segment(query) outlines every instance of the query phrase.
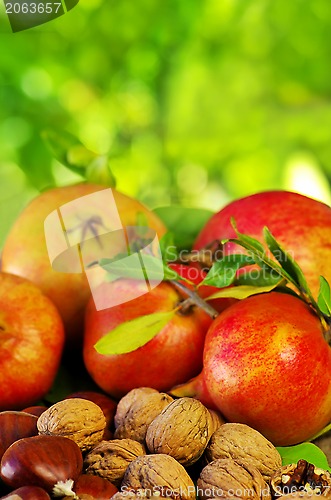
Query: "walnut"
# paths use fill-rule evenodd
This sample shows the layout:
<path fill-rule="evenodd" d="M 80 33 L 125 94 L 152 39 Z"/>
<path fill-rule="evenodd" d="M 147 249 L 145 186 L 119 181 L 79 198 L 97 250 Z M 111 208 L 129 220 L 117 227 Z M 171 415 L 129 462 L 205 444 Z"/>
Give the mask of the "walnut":
<path fill-rule="evenodd" d="M 254 429 L 244 424 L 234 423 L 225 423 L 212 435 L 205 452 L 205 456 L 208 462 L 222 458 L 231 458 L 235 460 L 244 461 L 255 467 L 259 470 L 266 481 L 269 481 L 272 474 L 280 467 L 282 463 L 280 455 L 274 446 L 264 436 Z"/>
<path fill-rule="evenodd" d="M 283 498 L 296 496 L 296 498 L 303 496 L 304 497 L 311 497 L 317 495 L 325 497 L 331 497 L 331 493 L 330 489 L 331 483 L 331 476 L 329 472 L 316 467 L 305 460 L 299 460 L 297 463 L 284 466 L 279 468 L 271 478 L 271 490 L 274 496 Z"/>
<path fill-rule="evenodd" d="M 210 416 L 209 412 L 201 402 L 195 399 L 186 397 L 175 400 L 163 409 L 161 413 L 154 419 L 147 429 L 146 438 L 146 443 L 148 448 L 151 453 L 158 453 L 167 454 L 171 456 L 184 466 L 189 466 L 198 460 L 203 453 L 211 435 Z"/>
<path fill-rule="evenodd" d="M 236 499 L 267 500 L 271 499 L 269 487 L 258 470 L 251 465 L 236 461 L 230 458 L 225 458 L 216 460 L 204 467 L 197 482 L 197 491 L 198 497 L 204 500 L 214 498 Z"/>
<path fill-rule="evenodd" d="M 109 441 L 103 441 L 96 446 L 85 456 L 84 463 L 84 469 L 86 474 L 97 475 L 110 481 L 118 487 L 122 480 L 125 472 L 129 464 L 139 456 L 143 455 L 147 452 L 142 444 L 130 439 L 116 439 Z"/>
<path fill-rule="evenodd" d="M 179 500 L 195 500 L 196 494 L 194 483 L 182 465 L 177 462 L 173 457 L 165 454 L 152 454 L 139 457 L 130 464 L 125 473 L 121 488 L 121 492 L 133 492 L 149 498 L 153 496 L 157 496 Z"/>
<path fill-rule="evenodd" d="M 76 442 L 83 452 L 90 449 L 102 440 L 106 426 L 106 420 L 103 412 L 99 406 L 92 402 L 85 399 L 75 398 L 60 401 L 43 412 L 37 420 L 37 427 L 40 434 L 66 437 Z"/>
<path fill-rule="evenodd" d="M 116 493 L 110 498 L 113 500 L 142 500 L 142 496 L 137 494 L 133 492 L 122 492 L 120 491 Z"/>
<path fill-rule="evenodd" d="M 136 401 L 140 401 L 148 395 L 159 392 L 155 389 L 147 387 L 140 387 L 131 390 L 124 396 L 120 400 L 117 406 L 116 413 L 114 418 L 115 428 L 121 426 L 125 419 L 125 418 L 131 407 Z"/>
<path fill-rule="evenodd" d="M 125 491 L 120 491 L 111 497 L 111 500 L 143 500 L 143 498 L 147 498 L 150 500 L 152 499 L 155 500 L 159 500 L 160 496 L 159 494 L 150 496 L 148 497 L 145 495 L 143 497 L 141 493 L 139 494 L 132 491 L 127 491 L 123 490 Z"/>
<path fill-rule="evenodd" d="M 144 395 L 144 397 L 138 399 L 136 398 L 132 399 L 132 404 L 127 406 L 127 413 L 124 415 L 122 414 L 121 422 L 117 427 L 115 431 L 114 437 L 119 439 L 126 438 L 133 439 L 144 444 L 147 429 L 152 420 L 161 413 L 161 412 L 169 403 L 173 401 L 172 397 L 164 393 L 155 392 Z M 121 413 L 123 413 L 122 408 Z"/>

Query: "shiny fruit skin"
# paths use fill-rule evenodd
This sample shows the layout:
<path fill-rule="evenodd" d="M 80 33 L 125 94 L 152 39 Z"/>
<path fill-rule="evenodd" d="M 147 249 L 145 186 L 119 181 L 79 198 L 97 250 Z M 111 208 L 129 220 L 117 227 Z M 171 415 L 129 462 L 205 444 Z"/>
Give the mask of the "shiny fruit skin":
<path fill-rule="evenodd" d="M 22 411 L 36 416 L 38 417 L 48 408 L 45 406 L 37 405 L 33 405 L 23 409 Z"/>
<path fill-rule="evenodd" d="M 18 488 L 22 486 L 38 486 L 50 493 L 55 485 L 60 481 L 66 482 L 69 478 L 74 481 L 78 478 L 81 473 L 83 465 L 83 460 L 81 452 L 77 444 L 70 439 L 64 437 L 52 436 L 32 436 L 34 437 L 25 438 L 18 440 L 9 447 L 4 454 L 1 461 L 0 476 L 4 483 L 13 488 Z"/>
<path fill-rule="evenodd" d="M 273 292 L 266 294 L 256 295 L 240 301 L 221 313 L 211 326 L 206 337 L 203 372 L 207 387 L 214 402 L 228 421 L 245 423 L 256 429 L 276 445 L 288 446 L 309 439 L 331 421 L 331 349 L 324 338 L 321 324 L 318 318 L 304 302 L 293 296 L 277 292 Z"/>
<path fill-rule="evenodd" d="M 0 410 L 19 409 L 32 405 L 43 397 L 50 389 L 58 369 L 64 344 L 64 330 L 61 318 L 55 306 L 40 290 L 37 286 L 24 278 L 0 272 Z"/>
<path fill-rule="evenodd" d="M 49 214 L 64 204 L 81 197 L 107 188 L 106 186 L 84 183 L 69 186 L 53 188 L 42 193 L 32 200 L 19 216 L 12 227 L 5 242 L 2 255 L 2 270 L 17 275 L 27 278 L 39 286 L 44 293 L 51 299 L 58 309 L 64 322 L 67 336 L 67 344 L 71 347 L 81 344 L 83 332 L 83 324 L 84 310 L 91 293 L 85 273 L 61 273 L 52 269 L 47 250 L 44 232 L 44 221 Z M 137 212 L 144 213 L 151 228 L 156 230 L 160 237 L 165 232 L 165 228 L 157 216 L 150 211 L 139 202 L 115 190 L 112 190 L 123 226 L 137 225 Z"/>
<path fill-rule="evenodd" d="M 144 386 L 152 387 L 161 391 L 165 391 L 197 374 L 202 369 L 202 356 L 205 334 L 212 320 L 202 311 L 195 308 L 192 314 L 183 315 L 178 312 L 161 331 L 145 345 L 132 352 L 118 355 L 101 355 L 94 349 L 94 344 L 108 332 L 120 324 L 143 315 L 164 311 L 171 311 L 177 306 L 181 298 L 172 286 L 163 282 L 147 294 L 143 295 L 123 304 L 104 310 L 96 311 L 93 300 L 88 303 L 85 320 L 85 332 L 83 354 L 86 368 L 94 380 L 102 390 L 116 398 L 121 397 L 133 388 Z M 128 290 L 145 286 L 140 281 L 120 280 L 116 282 L 103 284 L 99 290 L 100 294 L 113 294 L 126 296 Z"/>
<path fill-rule="evenodd" d="M 331 256 L 331 208 L 323 203 L 293 192 L 283 191 L 266 191 L 242 198 L 229 203 L 209 220 L 198 236 L 194 245 L 194 249 L 201 249 L 215 239 L 219 240 L 236 237 L 230 220 L 232 216 L 235 220 L 239 231 L 263 241 L 263 229 L 266 225 L 274 236 L 295 259 L 302 269 L 315 297 L 317 297 L 319 286 L 319 275 L 323 275 L 327 280 L 331 282 L 331 268 L 330 264 Z M 246 252 L 243 248 L 228 242 L 223 249 L 225 254 L 241 253 Z"/>
<path fill-rule="evenodd" d="M 38 434 L 37 425 L 38 416 L 17 411 L 4 411 L 0 413 L 0 460 L 7 448 L 14 442 L 21 438 L 33 436 Z"/>
<path fill-rule="evenodd" d="M 99 476 L 88 475 L 83 473 L 75 482 L 73 489 L 80 499 L 97 500 L 109 500 L 114 494 L 118 492 L 117 487 L 107 480 Z"/>
<path fill-rule="evenodd" d="M 43 489 L 39 487 L 35 486 L 24 486 L 14 490 L 7 495 L 1 498 L 1 500 L 50 500 L 50 497 L 47 492 Z"/>

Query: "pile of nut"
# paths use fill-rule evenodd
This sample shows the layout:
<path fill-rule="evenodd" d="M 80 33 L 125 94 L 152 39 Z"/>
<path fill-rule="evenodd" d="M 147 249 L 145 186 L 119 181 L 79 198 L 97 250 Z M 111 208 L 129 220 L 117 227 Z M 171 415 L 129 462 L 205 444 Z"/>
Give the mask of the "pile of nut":
<path fill-rule="evenodd" d="M 40 500 L 54 498 L 92 500 L 149 498 L 160 497 L 178 500 L 205 500 L 214 498 L 231 499 L 268 500 L 279 498 L 330 496 L 331 475 L 326 471 L 319 470 L 304 460 L 292 465 L 282 467 L 281 457 L 275 447 L 260 433 L 246 425 L 235 423 L 225 423 L 220 415 L 208 409 L 198 400 L 186 397 L 174 399 L 169 395 L 150 388 L 139 388 L 131 391 L 120 400 L 111 418 L 96 404 L 90 400 L 77 397 L 63 400 L 44 410 L 39 417 L 26 412 L 0 412 L 0 477 L 8 489 L 7 499 Z"/>

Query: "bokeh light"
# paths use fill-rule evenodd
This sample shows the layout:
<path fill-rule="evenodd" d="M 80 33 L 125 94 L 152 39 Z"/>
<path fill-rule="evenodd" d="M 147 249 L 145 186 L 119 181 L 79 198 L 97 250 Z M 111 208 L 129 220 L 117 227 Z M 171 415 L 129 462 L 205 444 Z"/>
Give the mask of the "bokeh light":
<path fill-rule="evenodd" d="M 331 87 L 329 55 L 331 50 L 331 12 L 329 0 L 305 1 L 269 0 L 265 2 L 250 0 L 199 0 L 158 2 L 154 0 L 80 0 L 79 4 L 65 15 L 47 24 L 14 35 L 5 29 L 1 32 L 0 75 L 0 185 L 5 186 L 4 176 L 8 177 L 8 164 L 15 164 L 24 178 L 23 192 L 29 186 L 35 193 L 50 186 L 74 182 L 78 178 L 54 160 L 41 135 L 44 129 L 55 128 L 73 133 L 89 148 L 100 154 L 109 154 L 118 189 L 141 200 L 152 208 L 172 204 L 208 208 L 215 211 L 232 199 L 266 189 L 289 189 L 304 193 L 330 203 L 331 153 Z"/>

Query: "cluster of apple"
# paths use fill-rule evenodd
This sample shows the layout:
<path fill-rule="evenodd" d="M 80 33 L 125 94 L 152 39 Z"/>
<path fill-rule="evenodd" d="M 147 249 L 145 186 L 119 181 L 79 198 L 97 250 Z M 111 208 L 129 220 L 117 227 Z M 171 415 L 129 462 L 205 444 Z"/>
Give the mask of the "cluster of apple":
<path fill-rule="evenodd" d="M 327 339 L 327 324 L 310 305 L 287 289 L 287 294 L 276 290 L 237 300 L 218 299 L 211 302 L 219 313 L 215 320 L 195 305 L 184 312 L 180 307 L 158 334 L 139 348 L 126 353 L 103 355 L 95 349 L 96 343 L 105 335 L 123 323 L 145 315 L 174 310 L 185 298 L 178 287 L 165 280 L 146 295 L 139 293 L 140 281 L 128 278 L 101 283 L 102 293 L 110 296 L 124 294 L 128 290 L 137 289 L 137 298 L 107 309 L 97 311 L 85 274 L 61 273 L 52 269 L 45 244 L 44 220 L 53 210 L 70 201 L 105 188 L 86 183 L 47 191 L 31 202 L 14 224 L 2 251 L 2 270 L 0 274 L 0 385 L 1 389 L 0 410 L 21 409 L 41 399 L 51 387 L 65 349 L 82 358 L 92 379 L 106 393 L 118 399 L 134 388 L 146 386 L 178 396 L 194 396 L 211 408 L 217 408 L 229 421 L 245 423 L 258 430 L 276 445 L 294 444 L 310 438 L 331 421 L 331 352 Z M 237 236 L 230 218 L 235 220 L 240 231 L 262 242 L 262 229 L 267 226 L 279 243 L 292 254 L 299 265 L 316 300 L 321 276 L 331 282 L 331 208 L 322 203 L 298 194 L 281 191 L 271 191 L 257 194 L 232 202 L 211 218 L 198 236 L 193 249 L 197 252 L 209 247 L 213 241 L 227 240 L 223 248 L 223 255 L 246 253 L 232 240 Z M 114 196 L 123 226 L 136 225 L 137 213 L 143 213 L 148 224 L 161 237 L 167 230 L 155 214 L 136 201 L 114 190 Z M 212 289 L 198 286 L 205 276 L 204 270 L 199 268 L 198 277 L 189 287 L 205 297 Z M 173 264 L 174 269 L 185 278 L 191 265 Z"/>

